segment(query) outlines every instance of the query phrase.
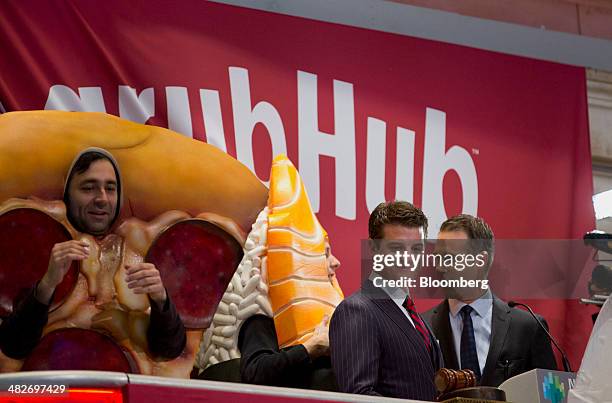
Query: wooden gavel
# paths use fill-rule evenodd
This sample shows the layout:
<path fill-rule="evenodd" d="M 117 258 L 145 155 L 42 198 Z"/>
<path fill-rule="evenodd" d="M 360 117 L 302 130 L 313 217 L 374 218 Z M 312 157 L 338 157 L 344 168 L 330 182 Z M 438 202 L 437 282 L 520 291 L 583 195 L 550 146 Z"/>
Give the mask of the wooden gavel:
<path fill-rule="evenodd" d="M 437 391 L 441 394 L 445 394 L 453 391 L 459 389 L 476 386 L 476 377 L 473 371 L 468 369 L 464 370 L 457 370 L 442 368 L 436 372 L 434 381 Z"/>

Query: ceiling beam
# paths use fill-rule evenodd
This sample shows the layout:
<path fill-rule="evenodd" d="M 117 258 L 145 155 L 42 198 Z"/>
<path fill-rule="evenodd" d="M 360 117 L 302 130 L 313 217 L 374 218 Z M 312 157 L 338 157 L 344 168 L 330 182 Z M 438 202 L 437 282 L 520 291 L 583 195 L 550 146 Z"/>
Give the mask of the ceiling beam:
<path fill-rule="evenodd" d="M 612 41 L 567 33 L 551 31 L 504 22 L 489 20 L 415 6 L 380 0 L 211 0 L 216 2 L 287 15 L 375 30 L 402 35 L 427 39 L 542 60 L 598 69 L 612 71 Z"/>

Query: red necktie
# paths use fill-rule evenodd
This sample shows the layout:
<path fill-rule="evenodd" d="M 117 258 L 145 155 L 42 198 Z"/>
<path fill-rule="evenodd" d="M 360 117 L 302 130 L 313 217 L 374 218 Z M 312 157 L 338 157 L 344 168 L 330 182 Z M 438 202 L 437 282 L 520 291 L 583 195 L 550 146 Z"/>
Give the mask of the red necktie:
<path fill-rule="evenodd" d="M 408 295 L 402 304 L 404 308 L 405 308 L 413 322 L 416 329 L 422 337 L 426 347 L 427 347 L 428 351 L 431 351 L 431 344 L 429 336 L 429 333 L 422 320 L 416 311 L 414 302 Z"/>

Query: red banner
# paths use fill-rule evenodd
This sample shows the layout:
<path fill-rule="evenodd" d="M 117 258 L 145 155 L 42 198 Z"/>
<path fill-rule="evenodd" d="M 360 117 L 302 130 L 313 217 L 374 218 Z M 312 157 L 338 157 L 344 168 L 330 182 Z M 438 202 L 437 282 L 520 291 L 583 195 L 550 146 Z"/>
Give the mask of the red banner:
<path fill-rule="evenodd" d="M 273 155 L 286 152 L 300 171 L 320 220 L 330 234 L 334 251 L 343 263 L 338 279 L 348 295 L 359 286 L 359 240 L 367 238 L 368 214 L 380 200 L 399 198 L 420 205 L 431 220 L 429 234 L 434 238 L 442 219 L 463 212 L 480 216 L 490 223 L 497 238 L 576 238 L 594 227 L 591 166 L 587 118 L 585 71 L 579 68 L 436 42 L 195 0 L 176 3 L 164 1 L 46 2 L 24 0 L 4 2 L 0 16 L 0 111 L 54 109 L 108 112 L 134 121 L 167 127 L 225 150 L 255 171 L 266 182 Z M 567 333 L 566 342 L 576 367 L 590 329 L 590 317 L 581 312 L 565 332 L 565 309 L 558 304 L 552 309 L 540 306 L 556 334 Z M 571 301 L 571 310 L 580 310 Z"/>

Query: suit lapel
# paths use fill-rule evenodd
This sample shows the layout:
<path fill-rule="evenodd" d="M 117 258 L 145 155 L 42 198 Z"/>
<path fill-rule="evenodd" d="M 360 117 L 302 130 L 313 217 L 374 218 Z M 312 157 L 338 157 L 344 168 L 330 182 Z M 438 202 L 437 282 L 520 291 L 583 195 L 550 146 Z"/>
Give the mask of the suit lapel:
<path fill-rule="evenodd" d="M 382 312 L 394 322 L 406 336 L 415 349 L 424 355 L 424 359 L 427 358 L 431 360 L 430 354 L 423 341 L 421 336 L 396 304 L 391 299 L 387 298 L 388 299 L 372 299 L 372 300 Z"/>
<path fill-rule="evenodd" d="M 432 346 L 432 358 L 434 366 L 434 370 L 436 371 L 441 368 L 445 367 L 444 359 L 441 351 L 440 346 L 433 330 L 428 323 L 428 322 L 422 319 L 424 324 L 428 331 L 429 335 L 430 342 Z"/>
<path fill-rule="evenodd" d="M 421 352 L 429 358 L 430 358 L 429 352 L 425 346 L 420 335 L 403 312 L 401 310 L 394 301 L 390 299 L 388 295 L 381 290 L 374 286 L 368 281 L 366 281 L 363 286 L 366 294 L 379 309 L 394 323 L 395 323 L 406 336 L 411 343 L 415 346 L 416 350 Z"/>
<path fill-rule="evenodd" d="M 452 369 L 459 369 L 459 365 L 457 359 L 457 354 L 455 350 L 454 339 L 449 318 L 449 309 L 448 300 L 444 300 L 441 304 L 436 307 L 432 315 L 432 326 L 434 333 L 438 338 L 444 359 L 445 367 Z"/>
<path fill-rule="evenodd" d="M 509 315 L 510 309 L 508 306 L 496 297 L 493 298 L 491 334 L 491 340 L 489 350 L 482 377 L 481 383 L 486 384 L 485 382 L 494 375 L 494 372 L 507 335 L 511 319 Z"/>

